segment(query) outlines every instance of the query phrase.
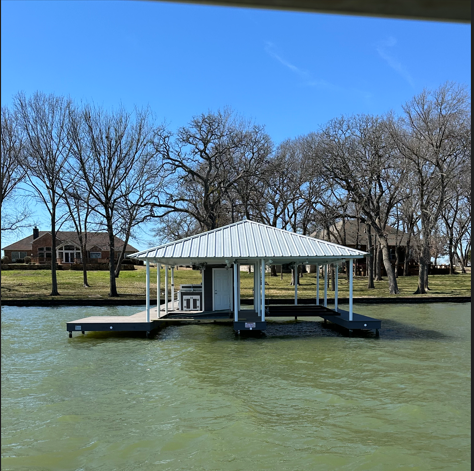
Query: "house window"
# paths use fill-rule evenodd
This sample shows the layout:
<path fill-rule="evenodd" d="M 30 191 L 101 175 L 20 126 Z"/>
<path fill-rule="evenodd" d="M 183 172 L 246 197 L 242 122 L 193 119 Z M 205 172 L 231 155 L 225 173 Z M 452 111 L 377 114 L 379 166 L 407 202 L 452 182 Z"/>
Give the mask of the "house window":
<path fill-rule="evenodd" d="M 90 258 L 93 259 L 97 259 L 101 258 L 101 252 L 90 252 Z"/>
<path fill-rule="evenodd" d="M 28 252 L 24 251 L 16 251 L 11 253 L 12 261 L 12 263 L 18 262 L 22 262 L 25 256 L 26 257 L 28 254 Z"/>

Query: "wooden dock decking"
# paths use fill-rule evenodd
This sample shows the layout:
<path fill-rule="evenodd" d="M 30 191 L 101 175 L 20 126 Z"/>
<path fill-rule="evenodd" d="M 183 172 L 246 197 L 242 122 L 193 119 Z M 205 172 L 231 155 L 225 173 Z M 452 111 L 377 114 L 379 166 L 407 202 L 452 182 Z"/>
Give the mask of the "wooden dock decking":
<path fill-rule="evenodd" d="M 165 325 L 175 322 L 194 321 L 198 322 L 207 321 L 215 321 L 232 323 L 236 332 L 251 330 L 264 331 L 267 323 L 251 309 L 239 310 L 238 322 L 234 322 L 233 312 L 229 310 L 217 311 L 185 311 L 172 308 L 171 302 L 169 303 L 167 315 L 162 304 L 158 318 L 157 306 L 150 308 L 150 322 L 146 321 L 146 310 L 130 316 L 92 316 L 72 321 L 67 323 L 67 330 L 71 338 L 74 331 L 84 333 L 88 331 L 105 332 L 145 332 L 147 337 L 155 330 Z M 322 317 L 325 321 L 329 321 L 349 330 L 374 330 L 378 333 L 382 321 L 354 313 L 352 322 L 349 318 L 349 312 L 340 309 L 335 310 L 319 305 L 306 305 L 272 304 L 267 306 L 265 318 L 286 317 Z"/>

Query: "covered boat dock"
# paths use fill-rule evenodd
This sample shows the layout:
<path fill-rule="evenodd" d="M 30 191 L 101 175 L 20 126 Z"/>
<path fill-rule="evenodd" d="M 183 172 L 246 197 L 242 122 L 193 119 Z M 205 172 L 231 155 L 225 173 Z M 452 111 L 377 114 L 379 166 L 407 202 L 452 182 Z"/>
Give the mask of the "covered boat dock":
<path fill-rule="evenodd" d="M 250 221 L 245 220 L 230 225 L 130 255 L 129 257 L 144 261 L 146 268 L 146 310 L 133 316 L 119 318 L 93 317 L 76 320 L 67 324 L 67 329 L 71 337 L 73 331 L 105 330 L 112 331 L 144 331 L 148 335 L 166 321 L 213 321 L 220 320 L 232 323 L 235 332 L 239 334 L 244 331 L 266 331 L 266 318 L 281 317 L 311 317 L 318 316 L 350 330 L 362 329 L 378 331 L 382 321 L 353 313 L 353 260 L 368 255 L 362 251 Z M 267 268 L 271 265 L 291 265 L 296 272 L 300 265 L 315 265 L 317 274 L 314 304 L 298 304 L 298 282 L 294 287 L 294 299 L 292 304 L 278 304 L 278 300 L 266 298 L 266 284 Z M 349 307 L 347 311 L 338 308 L 338 269 L 335 270 L 335 288 L 334 309 L 328 308 L 328 268 L 330 264 L 336 267 L 349 261 Z M 176 300 L 174 281 L 174 267 L 184 265 L 199 268 L 202 274 L 202 285 L 182 287 L 181 291 L 187 295 Z M 240 265 L 253 265 L 253 305 L 247 305 L 241 302 L 240 287 Z M 150 263 L 157 264 L 157 292 L 156 307 L 151 307 L 150 290 Z M 165 273 L 163 301 L 160 293 L 161 281 L 159 267 L 164 264 Z M 322 281 L 319 275 L 321 270 L 323 274 Z"/>

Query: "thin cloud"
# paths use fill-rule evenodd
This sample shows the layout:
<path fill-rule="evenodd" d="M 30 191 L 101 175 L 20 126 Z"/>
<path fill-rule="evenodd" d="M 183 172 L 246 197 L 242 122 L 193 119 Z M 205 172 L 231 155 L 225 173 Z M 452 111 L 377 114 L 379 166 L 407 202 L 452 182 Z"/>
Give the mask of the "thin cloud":
<path fill-rule="evenodd" d="M 388 39 L 379 43 L 376 49 L 381 58 L 386 61 L 388 65 L 400 75 L 414 88 L 414 83 L 413 79 L 408 71 L 405 66 L 394 57 L 388 53 L 388 49 L 393 47 L 397 44 L 397 40 L 393 37 L 389 37 Z"/>
<path fill-rule="evenodd" d="M 276 53 L 274 44 L 268 41 L 265 44 L 265 51 L 272 57 L 277 60 L 283 65 L 301 77 L 301 78 L 308 79 L 309 73 L 299 68 L 283 58 L 278 54 Z"/>

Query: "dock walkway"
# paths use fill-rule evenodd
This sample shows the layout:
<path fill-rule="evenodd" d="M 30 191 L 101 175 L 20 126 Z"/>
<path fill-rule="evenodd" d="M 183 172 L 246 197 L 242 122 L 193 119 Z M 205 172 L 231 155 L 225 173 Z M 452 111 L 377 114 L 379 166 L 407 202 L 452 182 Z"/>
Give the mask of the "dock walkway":
<path fill-rule="evenodd" d="M 67 323 L 67 330 L 71 339 L 73 332 L 80 332 L 84 334 L 88 331 L 105 332 L 145 332 L 147 337 L 154 331 L 164 326 L 172 323 L 190 321 L 200 322 L 215 321 L 233 323 L 235 332 L 246 330 L 265 330 L 266 324 L 256 312 L 251 309 L 244 309 L 239 311 L 238 322 L 234 322 L 233 314 L 231 310 L 215 311 L 185 311 L 172 308 L 172 304 L 169 302 L 167 315 L 162 305 L 158 316 L 156 307 L 150 308 L 150 322 L 146 321 L 146 310 L 130 316 L 93 316 L 75 320 Z M 338 309 L 338 311 L 319 305 L 308 305 L 270 304 L 266 310 L 265 318 L 288 317 L 322 317 L 325 322 L 329 321 L 349 330 L 374 330 L 378 333 L 382 321 L 354 313 L 352 322 L 350 321 L 348 311 Z"/>

